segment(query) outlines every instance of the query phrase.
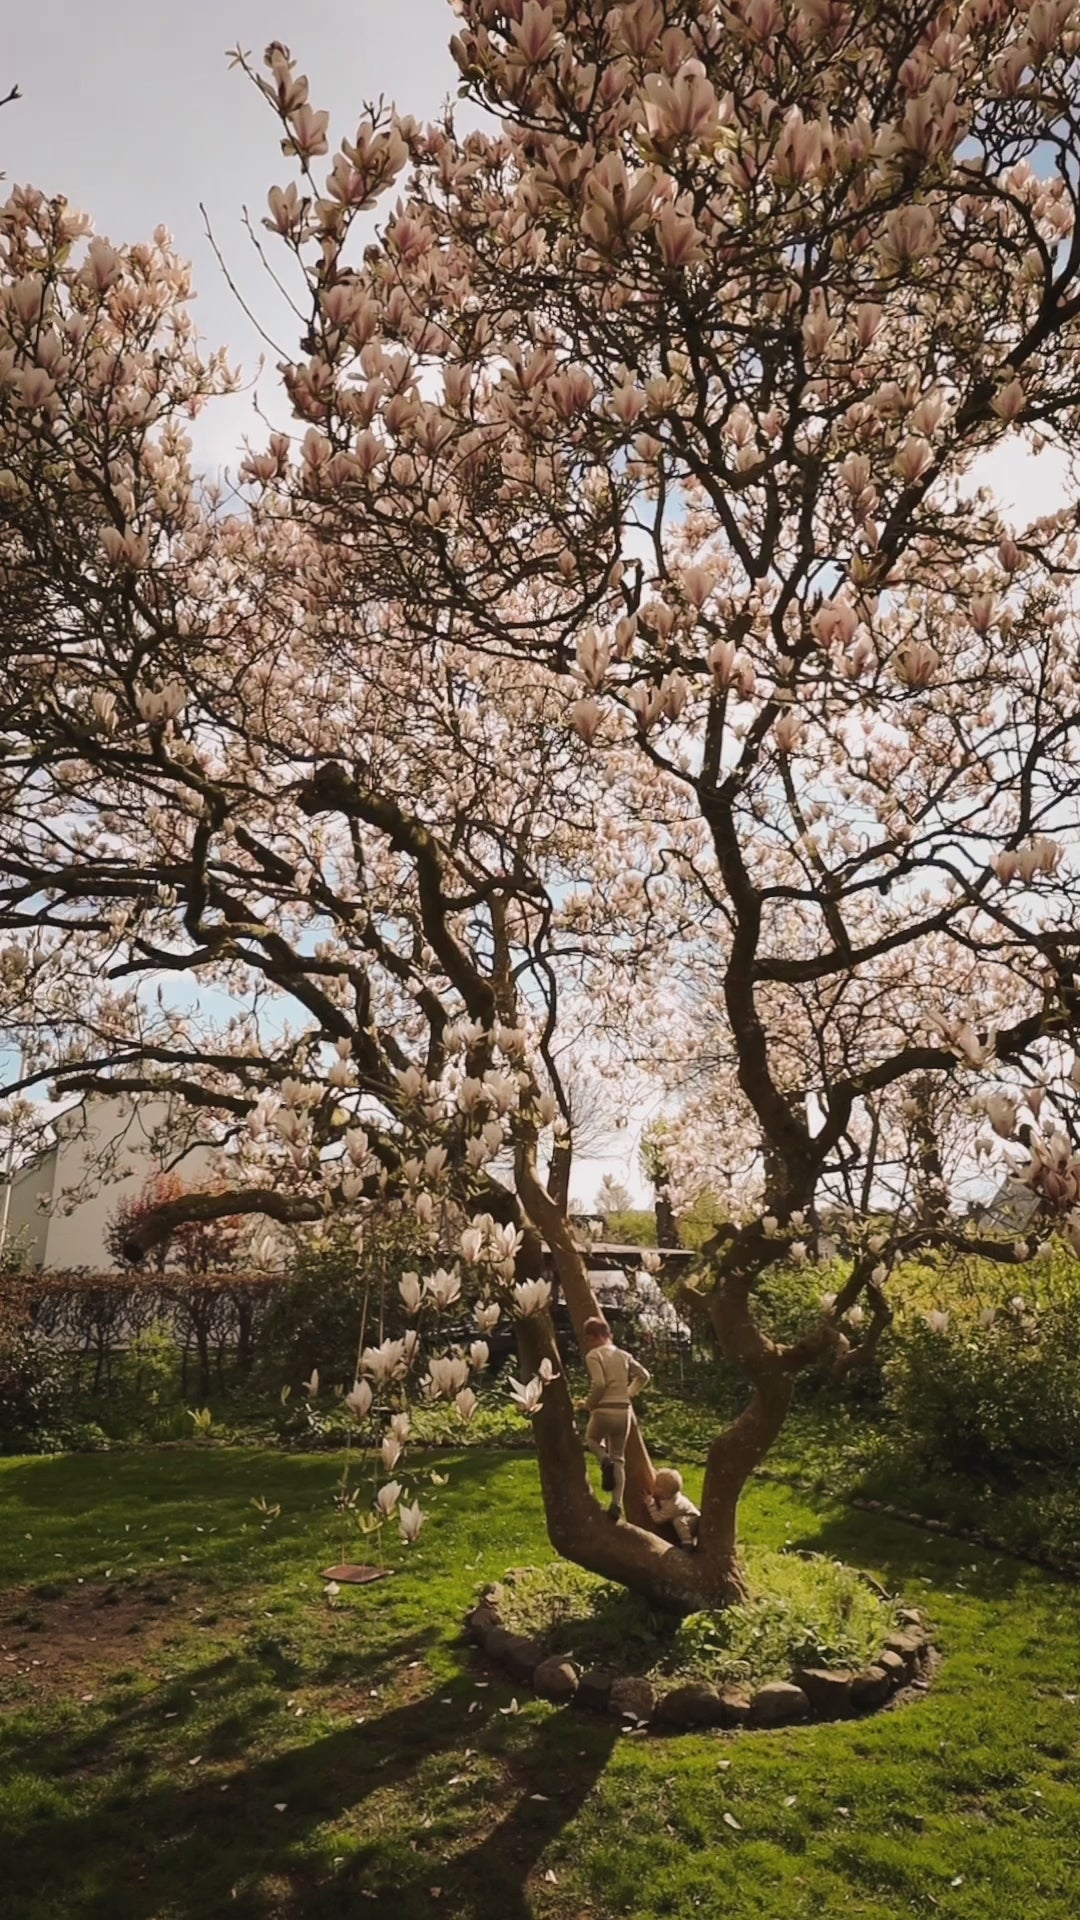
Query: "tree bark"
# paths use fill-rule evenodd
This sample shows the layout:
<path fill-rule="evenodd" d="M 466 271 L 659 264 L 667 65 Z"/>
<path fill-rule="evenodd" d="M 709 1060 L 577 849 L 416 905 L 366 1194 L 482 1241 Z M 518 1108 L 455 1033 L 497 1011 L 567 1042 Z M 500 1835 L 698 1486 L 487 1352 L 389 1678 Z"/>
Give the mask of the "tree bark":
<path fill-rule="evenodd" d="M 693 1553 L 667 1543 L 652 1531 L 627 1521 L 613 1522 L 592 1490 L 568 1384 L 562 1372 L 545 1390 L 540 1410 L 532 1419 L 549 1541 L 559 1554 L 599 1576 L 639 1593 L 655 1606 L 678 1615 L 730 1604 L 746 1598 L 746 1584 L 736 1555 L 700 1548 Z M 518 1340 L 522 1362 L 534 1372 L 545 1357 L 558 1365 L 552 1328 L 546 1315 L 534 1315 L 519 1323 Z M 643 1458 L 648 1458 L 635 1422 L 631 1429 Z"/>
<path fill-rule="evenodd" d="M 569 1387 L 561 1370 L 551 1320 L 545 1313 L 520 1320 L 517 1330 L 519 1352 L 526 1375 L 535 1374 L 546 1358 L 559 1375 L 547 1386 L 533 1424 L 548 1535 L 556 1552 L 593 1572 L 642 1594 L 654 1605 L 680 1614 L 745 1600 L 747 1589 L 734 1541 L 737 1498 L 713 1548 L 705 1523 L 698 1550 L 691 1552 L 663 1541 L 651 1527 L 644 1502 L 654 1472 L 637 1420 L 632 1418 L 627 1448 L 626 1520 L 614 1523 L 592 1490 L 582 1438 L 577 1425 Z M 518 1189 L 531 1222 L 518 1259 L 522 1277 L 534 1278 L 542 1266 L 541 1232 L 548 1243 L 579 1343 L 584 1321 L 599 1312 L 582 1259 L 564 1218 L 530 1166 L 518 1165 Z M 733 1453 L 727 1480 L 731 1485 L 738 1456 Z M 713 1507 L 719 1516 L 720 1475 Z"/>
<path fill-rule="evenodd" d="M 657 1244 L 660 1249 L 678 1249 L 681 1243 L 677 1220 L 667 1189 L 657 1188 L 654 1201 L 654 1212 L 657 1236 Z"/>

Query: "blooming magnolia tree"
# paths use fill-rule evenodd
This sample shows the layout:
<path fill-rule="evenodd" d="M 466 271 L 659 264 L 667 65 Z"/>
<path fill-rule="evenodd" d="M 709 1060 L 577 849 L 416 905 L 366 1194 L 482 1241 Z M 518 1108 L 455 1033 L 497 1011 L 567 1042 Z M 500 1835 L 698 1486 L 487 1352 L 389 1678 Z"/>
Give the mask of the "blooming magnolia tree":
<path fill-rule="evenodd" d="M 888 1316 L 889 1269 L 912 1245 L 952 1243 L 1019 1261 L 1055 1223 L 1080 1242 L 1070 1053 L 1079 1015 L 1067 829 L 1075 820 L 1077 494 L 1033 526 L 1007 526 L 977 476 L 996 445 L 1068 444 L 1080 417 L 1080 229 L 1076 224 L 1080 10 L 1067 2 L 862 10 L 835 0 L 462 1 L 453 47 L 467 94 L 495 120 L 477 133 L 373 111 L 331 157 L 328 119 L 280 45 L 251 74 L 278 115 L 296 177 L 270 191 L 267 224 L 289 256 L 310 316 L 284 382 L 299 429 L 248 453 L 242 507 L 197 492 L 180 420 L 230 379 L 196 354 L 167 237 L 126 252 L 90 242 L 66 207 L 17 193 L 3 210 L 0 531 L 14 663 L 5 699 L 4 995 L 48 1071 L 68 1084 L 170 1085 L 215 1118 L 234 1155 L 235 1191 L 160 1209 L 144 1241 L 203 1210 L 309 1220 L 335 1209 L 401 1206 L 479 1277 L 480 1327 L 515 1312 L 550 1532 L 561 1552 L 679 1607 L 740 1596 L 737 1500 L 783 1422 L 799 1370 L 832 1349 L 843 1367 L 871 1354 Z M 715 1239 L 694 1302 L 750 1383 L 747 1410 L 710 1448 L 695 1555 L 604 1518 L 591 1494 L 547 1315 L 544 1241 L 578 1327 L 594 1305 L 563 1203 L 543 1177 L 542 1136 L 568 1105 L 557 1067 L 563 1008 L 585 1006 L 634 1055 L 648 1001 L 696 1021 L 731 1082 L 761 1190 Z M 885 1233 L 858 1226 L 881 1194 L 849 1179 L 854 1156 L 923 1157 L 926 1191 L 945 1178 L 925 1157 L 939 1090 L 960 1087 L 1018 1154 L 1038 1211 L 1030 1240 L 975 1240 L 937 1203 Z M 796 1343 L 775 1345 L 755 1322 L 755 1283 L 840 1197 L 853 1209 L 851 1277 Z M 394 1390 L 420 1340 L 362 1356 L 355 1408 L 367 1419 L 377 1387 L 405 1438 Z M 218 1025 L 166 991 L 157 1004 L 139 981 L 192 975 L 217 991 Z M 467 1394 L 474 1361 L 461 1350 L 428 1363 L 428 1391 Z M 452 1273 L 415 1282 L 415 1310 L 437 1316 Z M 629 1515 L 642 1522 L 648 1459 L 635 1436 Z M 353 227 L 382 203 L 379 238 L 363 248 Z"/>

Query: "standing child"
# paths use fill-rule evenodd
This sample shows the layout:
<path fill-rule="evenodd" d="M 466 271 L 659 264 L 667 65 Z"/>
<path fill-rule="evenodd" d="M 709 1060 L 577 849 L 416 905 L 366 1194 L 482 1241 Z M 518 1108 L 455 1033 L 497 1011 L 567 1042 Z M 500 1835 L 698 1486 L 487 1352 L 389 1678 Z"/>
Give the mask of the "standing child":
<path fill-rule="evenodd" d="M 646 1497 L 646 1509 L 662 1535 L 673 1544 L 688 1550 L 696 1546 L 701 1512 L 684 1493 L 681 1473 L 673 1469 L 660 1469 L 655 1475 L 651 1494 Z"/>
<path fill-rule="evenodd" d="M 590 1414 L 585 1438 L 587 1447 L 600 1460 L 602 1487 L 614 1495 L 609 1511 L 612 1519 L 621 1519 L 625 1489 L 625 1452 L 631 1417 L 631 1398 L 650 1382 L 650 1374 L 634 1357 L 615 1346 L 609 1324 L 601 1318 L 590 1318 L 584 1325 L 585 1359 L 591 1389 L 585 1404 Z"/>

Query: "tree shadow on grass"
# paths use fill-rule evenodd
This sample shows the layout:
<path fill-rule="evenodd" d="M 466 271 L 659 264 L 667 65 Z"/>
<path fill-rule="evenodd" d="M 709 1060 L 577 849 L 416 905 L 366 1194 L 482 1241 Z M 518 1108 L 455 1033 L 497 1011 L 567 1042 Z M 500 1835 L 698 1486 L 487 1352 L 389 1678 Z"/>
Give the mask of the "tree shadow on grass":
<path fill-rule="evenodd" d="M 112 1714 L 103 1726 L 57 1754 L 42 1773 L 64 1793 L 67 1777 L 112 1773 L 113 1784 L 94 1805 L 45 1793 L 5 1841 L 5 1913 L 12 1920 L 42 1920 L 56 1912 L 80 1920 L 206 1920 L 229 1913 L 243 1920 L 329 1920 L 358 1912 L 403 1920 L 440 1911 L 460 1920 L 532 1920 L 528 1883 L 546 1849 L 577 1813 L 606 1766 L 617 1733 L 616 1726 L 570 1710 L 542 1710 L 526 1724 L 493 1714 L 482 1726 L 467 1713 L 475 1694 L 464 1676 L 425 1696 L 301 1744 L 244 1760 L 279 1702 L 252 1692 L 251 1661 L 229 1657 L 181 1675 L 173 1688 Z M 175 1777 L 144 1779 L 161 1766 L 153 1747 L 165 1713 L 177 1718 L 194 1690 L 219 1717 L 198 1731 L 200 1754 L 175 1763 Z M 398 1801 L 387 1828 L 389 1803 L 424 1767 L 429 1771 L 404 1817 Z M 210 1763 L 228 1768 L 227 1781 L 205 1774 Z M 445 1774 L 462 1768 L 456 1800 Z M 429 1762 L 446 1755 L 446 1767 L 433 1779 Z M 416 1651 L 416 1635 L 397 1652 Z"/>
<path fill-rule="evenodd" d="M 820 1552 L 876 1574 L 892 1590 L 902 1597 L 915 1581 L 928 1580 L 940 1587 L 952 1586 L 962 1577 L 965 1591 L 981 1600 L 1006 1599 L 1022 1585 L 1053 1582 L 1054 1576 L 1011 1556 L 888 1516 L 871 1514 L 857 1509 L 837 1509 L 825 1513 L 812 1531 L 790 1541 L 792 1547 Z"/>

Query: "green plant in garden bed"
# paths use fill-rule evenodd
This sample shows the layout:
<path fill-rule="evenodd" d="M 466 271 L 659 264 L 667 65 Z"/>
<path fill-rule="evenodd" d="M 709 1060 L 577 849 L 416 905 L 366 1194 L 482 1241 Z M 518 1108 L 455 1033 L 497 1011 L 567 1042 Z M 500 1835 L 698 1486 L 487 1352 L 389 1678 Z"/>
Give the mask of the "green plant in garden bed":
<path fill-rule="evenodd" d="M 747 1552 L 750 1580 L 759 1591 L 748 1603 L 719 1612 L 699 1612 L 677 1622 L 651 1611 L 641 1599 L 570 1564 L 555 1561 L 544 1567 L 518 1570 L 500 1584 L 498 1606 L 506 1627 L 539 1640 L 549 1651 L 571 1654 L 582 1664 L 677 1681 L 690 1678 L 756 1684 L 788 1677 L 796 1666 L 864 1668 L 879 1651 L 896 1624 L 894 1610 L 851 1568 L 826 1559 L 808 1559 L 756 1546 Z"/>

